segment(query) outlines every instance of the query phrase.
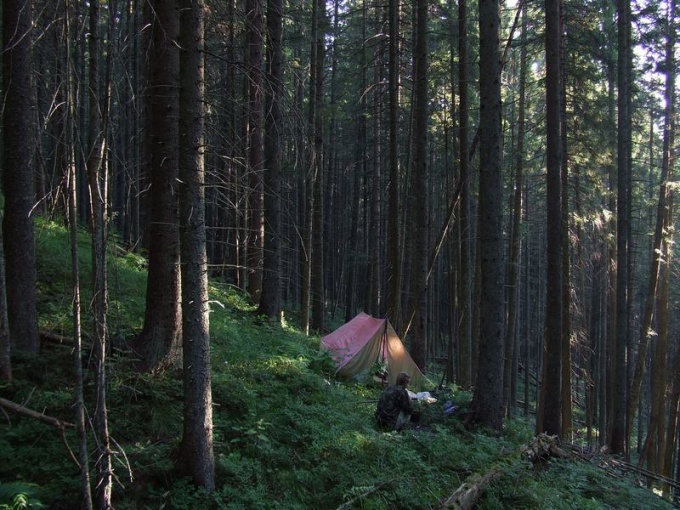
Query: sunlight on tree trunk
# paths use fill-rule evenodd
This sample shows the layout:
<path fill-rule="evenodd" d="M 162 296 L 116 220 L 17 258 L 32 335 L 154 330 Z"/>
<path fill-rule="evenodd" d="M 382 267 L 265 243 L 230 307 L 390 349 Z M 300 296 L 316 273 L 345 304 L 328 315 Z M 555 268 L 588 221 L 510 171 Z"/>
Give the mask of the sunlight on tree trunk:
<path fill-rule="evenodd" d="M 184 425 L 180 457 L 180 466 L 192 479 L 195 484 L 211 492 L 215 487 L 215 466 L 213 448 L 213 418 L 212 405 L 208 286 L 205 219 L 205 200 L 204 123 L 205 119 L 204 43 L 204 27 L 205 5 L 203 0 L 181 0 L 180 44 L 182 48 L 180 67 L 180 182 L 180 235 L 182 278 L 184 415 Z"/>

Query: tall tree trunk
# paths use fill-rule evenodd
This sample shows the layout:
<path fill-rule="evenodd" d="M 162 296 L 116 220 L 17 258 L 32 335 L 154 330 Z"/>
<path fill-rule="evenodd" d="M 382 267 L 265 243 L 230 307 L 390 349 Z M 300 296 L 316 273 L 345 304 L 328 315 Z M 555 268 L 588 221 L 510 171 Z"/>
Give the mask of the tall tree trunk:
<path fill-rule="evenodd" d="M 323 266 L 324 226 L 323 216 L 324 160 L 323 127 L 324 114 L 323 109 L 323 98 L 325 46 L 325 30 L 327 22 L 324 0 L 316 0 L 316 7 L 315 12 L 317 29 L 313 43 L 316 47 L 314 54 L 315 62 L 311 79 L 315 82 L 313 100 L 315 104 L 314 115 L 312 119 L 313 133 L 313 170 L 314 178 L 312 182 L 313 203 L 311 223 L 312 227 L 311 249 L 312 253 L 310 286 L 312 311 L 311 322 L 311 329 L 321 334 L 323 330 L 325 307 L 325 291 Z"/>
<path fill-rule="evenodd" d="M 472 275 L 474 271 L 474 266 L 472 262 L 472 245 L 470 204 L 471 180 L 469 168 L 470 157 L 469 152 L 469 115 L 468 98 L 469 62 L 468 57 L 467 0 L 459 0 L 458 9 L 459 95 L 460 99 L 459 110 L 459 175 L 461 186 L 458 227 L 460 243 L 460 253 L 458 299 L 460 311 L 460 318 L 458 330 L 459 342 L 459 353 L 458 368 L 459 384 L 466 389 L 473 384 L 472 365 Z"/>
<path fill-rule="evenodd" d="M 522 209 L 522 198 L 524 187 L 524 154 L 526 78 L 526 11 L 525 2 L 522 2 L 519 7 L 522 11 L 522 43 L 520 47 L 520 65 L 517 131 L 517 142 L 513 196 L 510 250 L 510 259 L 508 264 L 507 285 L 508 293 L 506 341 L 504 373 L 504 405 L 508 416 L 512 415 L 512 409 L 515 402 L 511 399 L 515 352 L 518 348 L 517 341 L 518 297 L 520 256 L 522 237 L 521 227 Z"/>
<path fill-rule="evenodd" d="M 306 134 L 307 140 L 307 151 L 308 173 L 303 177 L 304 185 L 304 224 L 302 244 L 301 285 L 301 328 L 308 334 L 311 326 L 312 297 L 314 253 L 314 215 L 317 206 L 314 202 L 316 195 L 316 182 L 319 178 L 319 167 L 315 150 L 316 123 L 318 103 L 316 99 L 317 95 L 318 77 L 323 75 L 316 71 L 319 61 L 318 54 L 321 50 L 318 43 L 320 27 L 319 0 L 312 0 L 311 37 L 308 110 L 307 121 L 308 130 Z"/>
<path fill-rule="evenodd" d="M 658 332 L 653 332 L 654 312 L 657 303 L 660 283 L 665 265 L 667 261 L 665 256 L 666 230 L 669 220 L 668 213 L 670 189 L 667 163 L 662 163 L 661 178 L 657 207 L 657 216 L 652 249 L 652 259 L 645 299 L 645 303 L 640 321 L 640 336 L 630 389 L 626 419 L 626 430 L 632 430 L 635 415 L 639 404 L 649 345 L 652 335 L 657 335 Z M 664 141 L 664 145 L 668 142 Z"/>
<path fill-rule="evenodd" d="M 384 65 L 382 57 L 382 47 L 377 45 L 374 52 L 373 111 L 373 142 L 371 174 L 367 178 L 369 202 L 369 212 L 367 229 L 368 267 L 367 281 L 368 285 L 366 308 L 369 314 L 380 316 L 380 296 L 381 288 L 380 275 L 382 270 L 380 252 L 380 229 L 382 221 L 381 209 L 382 139 L 382 114 L 383 106 L 382 98 L 383 94 L 382 85 L 384 79 L 383 72 Z M 382 9 L 376 9 L 376 25 L 378 26 L 382 17 Z"/>
<path fill-rule="evenodd" d="M 4 210 L 3 226 L 7 307 L 11 343 L 16 350 L 31 355 L 37 355 L 40 347 L 36 306 L 36 280 L 33 209 L 35 203 L 34 184 L 34 174 L 37 145 L 37 101 L 33 75 L 33 65 L 32 0 L 5 0 L 3 6 L 3 71 L 3 176 Z"/>
<path fill-rule="evenodd" d="M 648 348 L 652 333 L 654 310 L 654 306 L 657 301 L 659 283 L 666 266 L 670 262 L 664 254 L 667 249 L 666 244 L 673 242 L 669 238 L 668 228 L 673 226 L 673 220 L 670 214 L 671 210 L 674 155 L 674 126 L 675 74 L 674 70 L 675 60 L 674 56 L 676 33 L 675 25 L 671 22 L 666 43 L 666 88 L 665 92 L 666 106 L 664 117 L 663 149 L 659 190 L 656 214 L 656 221 L 652 251 L 652 263 L 650 268 L 645 305 L 641 319 L 640 336 L 627 410 L 627 430 L 630 432 L 640 398 Z"/>
<path fill-rule="evenodd" d="M 265 156 L 264 183 L 266 188 L 265 201 L 265 231 L 263 261 L 263 273 L 262 290 L 258 312 L 272 319 L 280 320 L 281 308 L 281 174 L 283 119 L 281 105 L 283 98 L 283 58 L 282 54 L 283 10 L 283 0 L 267 0 L 267 32 L 268 36 L 267 53 L 267 103 L 265 129 Z"/>
<path fill-rule="evenodd" d="M 248 151 L 248 170 L 250 185 L 248 192 L 248 199 L 249 222 L 247 239 L 248 291 L 253 302 L 259 302 L 262 283 L 263 246 L 264 232 L 264 198 L 263 175 L 263 118 L 264 112 L 263 105 L 264 85 L 262 64 L 263 60 L 263 46 L 264 40 L 262 0 L 246 0 L 246 13 L 248 24 L 248 74 L 248 124 L 247 129 Z"/>
<path fill-rule="evenodd" d="M 678 419 L 680 415 L 680 349 L 676 349 L 671 372 L 672 376 L 669 382 L 671 389 L 668 400 L 668 411 L 666 433 L 666 448 L 663 468 L 660 474 L 672 478 L 673 471 L 674 467 L 673 462 L 673 458 L 677 453 L 677 448 L 680 447 L 680 441 L 678 441 Z M 680 476 L 680 472 L 676 471 L 676 478 Z"/>
<path fill-rule="evenodd" d="M 184 412 L 184 425 L 180 461 L 195 484 L 211 492 L 215 487 L 215 470 L 213 450 L 213 432 L 209 320 L 209 306 L 206 243 L 204 183 L 205 179 L 204 156 L 205 87 L 204 74 L 204 24 L 205 8 L 203 0 L 180 0 L 181 19 L 180 26 L 180 46 L 182 50 L 180 57 L 180 182 L 180 246 L 182 265 L 182 284 Z"/>
<path fill-rule="evenodd" d="M 83 502 L 83 508 L 88 509 L 93 508 L 89 467 L 89 451 L 87 443 L 87 426 L 85 418 L 84 383 L 82 352 L 82 341 L 81 312 L 78 240 L 77 203 L 75 162 L 72 158 L 68 167 L 69 205 L 69 211 L 68 216 L 71 246 L 73 299 L 72 307 L 73 311 L 73 330 L 74 346 L 73 355 L 74 359 L 75 383 L 74 411 L 78 437 L 78 460 L 80 464 Z M 69 152 L 73 157 L 73 150 Z"/>
<path fill-rule="evenodd" d="M 400 232 L 400 195 L 399 191 L 400 169 L 398 137 L 399 129 L 399 22 L 399 0 L 389 0 L 388 16 L 389 36 L 389 79 L 388 83 L 389 91 L 388 97 L 389 103 L 389 175 L 388 186 L 387 246 L 388 250 L 387 258 L 388 266 L 387 280 L 386 314 L 398 332 L 401 328 L 401 302 L 402 270 Z"/>
<path fill-rule="evenodd" d="M 600 439 L 602 447 L 610 441 L 613 423 L 615 383 L 614 371 L 616 346 L 616 326 L 618 318 L 617 310 L 617 247 L 616 236 L 611 236 L 607 245 L 607 271 L 608 277 L 607 294 L 605 298 L 607 323 L 606 325 L 607 337 L 602 343 L 600 347 L 601 352 L 599 357 L 601 382 L 599 395 L 600 407 L 600 421 L 605 424 Z M 616 211 L 616 165 L 612 163 L 608 168 L 609 195 L 608 204 L 609 210 Z M 609 85 L 608 118 L 615 124 L 615 112 L 614 82 L 611 78 Z M 616 216 L 612 215 L 608 223 L 609 231 L 616 232 Z"/>
<path fill-rule="evenodd" d="M 566 55 L 566 38 L 561 35 L 566 33 L 565 14 L 560 1 L 559 22 L 560 39 L 558 73 L 559 71 L 559 92 L 560 104 L 559 115 L 560 119 L 561 189 L 561 226 L 562 230 L 561 249 L 562 294 L 561 309 L 562 319 L 561 324 L 562 332 L 560 336 L 562 344 L 561 351 L 561 414 L 562 424 L 561 428 L 563 437 L 569 436 L 572 426 L 572 392 L 571 379 L 572 367 L 571 346 L 572 334 L 571 315 L 572 303 L 571 295 L 572 289 L 571 272 L 572 262 L 571 258 L 570 229 L 568 157 L 567 142 L 567 97 L 565 67 Z"/>
<path fill-rule="evenodd" d="M 676 155 L 675 151 L 669 149 L 675 146 L 675 104 L 676 96 L 675 92 L 676 74 L 675 46 L 677 41 L 676 0 L 669 0 L 668 25 L 668 30 L 666 52 L 667 64 L 665 68 L 667 72 L 666 93 L 666 119 L 667 127 L 664 131 L 664 152 L 663 157 L 668 159 L 669 175 L 674 174 L 674 167 Z M 680 399 L 680 379 L 678 375 L 680 368 L 680 349 L 674 362 L 675 372 L 675 377 L 668 383 L 671 389 L 671 396 L 668 408 L 668 420 L 666 429 L 665 448 L 660 471 L 662 475 L 670 478 L 673 470 L 672 461 L 675 446 L 678 442 L 678 403 Z M 666 136 L 669 140 L 666 146 Z"/>
<path fill-rule="evenodd" d="M 666 233 L 659 256 L 663 258 L 663 264 L 660 269 L 658 294 L 656 300 L 657 316 L 657 326 L 656 345 L 652 351 L 650 373 L 650 406 L 647 436 L 641 458 L 641 463 L 644 459 L 649 470 L 656 473 L 662 473 L 666 446 L 665 423 L 666 401 L 670 387 L 669 386 L 667 360 L 669 348 L 669 297 L 670 273 L 672 234 Z M 669 196 L 669 208 L 673 208 L 670 203 L 672 200 Z"/>
<path fill-rule="evenodd" d="M 342 260 L 334 256 L 337 251 L 336 239 L 342 238 L 342 234 L 338 235 L 339 229 L 335 228 L 337 224 L 337 218 L 342 215 L 338 213 L 338 194 L 340 190 L 340 146 L 336 143 L 328 143 L 325 158 L 326 164 L 325 172 L 326 177 L 323 189 L 324 201 L 324 231 L 325 229 L 323 248 L 324 292 L 331 304 L 329 312 L 333 318 L 338 302 L 339 273 L 337 269 Z M 330 58 L 329 83 L 329 103 L 327 120 L 328 128 L 328 140 L 335 141 L 339 135 L 338 82 L 339 60 L 340 18 L 340 0 L 333 0 L 333 24 L 329 36 L 332 40 L 329 49 Z"/>
<path fill-rule="evenodd" d="M 630 267 L 629 250 L 631 214 L 631 95 L 631 20 L 629 0 L 617 0 L 618 20 L 618 147 L 617 165 L 618 169 L 617 208 L 617 226 L 616 325 L 614 361 L 614 392 L 612 406 L 612 429 L 609 443 L 613 453 L 624 453 L 627 448 L 627 437 L 630 431 L 627 427 L 627 381 L 626 356 L 628 348 L 630 328 L 629 313 L 629 277 Z"/>
<path fill-rule="evenodd" d="M 109 98 L 108 84 L 102 87 L 100 67 L 103 50 L 100 20 L 100 9 L 99 0 L 92 0 L 89 6 L 89 104 L 89 131 L 88 154 L 86 163 L 89 182 L 90 216 L 92 243 L 93 292 L 92 309 L 94 338 L 93 348 L 96 370 L 96 405 L 94 413 L 94 426 L 97 437 L 97 459 L 96 466 L 97 476 L 95 494 L 96 506 L 101 509 L 110 508 L 112 503 L 113 469 L 108 424 L 106 369 L 107 362 L 108 342 L 107 314 L 108 298 L 106 257 L 107 241 L 108 172 L 104 157 L 107 136 L 106 132 Z"/>
<path fill-rule="evenodd" d="M 473 394 L 472 407 L 476 421 L 494 430 L 501 430 L 503 414 L 504 297 L 502 215 L 501 132 L 501 101 L 499 35 L 499 0 L 479 0 L 479 17 L 480 43 L 479 64 L 482 71 L 480 78 L 480 170 L 478 238 L 480 308 L 479 313 L 479 352 L 476 381 Z"/>
<path fill-rule="evenodd" d="M 11 343 L 7 312 L 7 306 L 5 269 L 4 242 L 2 232 L 2 216 L 4 216 L 4 212 L 0 211 L 0 381 L 7 384 L 11 384 L 13 379 L 12 373 L 11 354 Z"/>
<path fill-rule="evenodd" d="M 669 323 L 669 290 L 671 275 L 671 263 L 673 240 L 673 188 L 671 184 L 674 180 L 675 142 L 675 60 L 674 55 L 677 36 L 675 21 L 675 0 L 669 0 L 667 25 L 665 66 L 666 76 L 663 146 L 661 173 L 661 185 L 657 214 L 662 215 L 660 247 L 656 245 L 656 230 L 653 255 L 655 262 L 659 264 L 658 273 L 659 279 L 656 299 L 657 325 L 656 345 L 652 352 L 651 376 L 651 407 L 648 431 L 648 438 L 645 443 L 648 469 L 661 474 L 670 474 L 670 457 L 675 441 L 676 427 L 671 425 L 672 434 L 666 434 L 665 425 L 666 400 L 672 387 L 668 379 Z M 643 336 L 636 366 L 635 376 L 638 375 L 638 367 L 645 368 L 640 362 L 646 358 L 646 345 L 642 344 Z M 630 406 L 633 402 L 633 397 L 639 398 L 636 385 L 632 386 Z M 677 413 L 677 400 L 673 409 L 671 400 L 671 407 L 668 411 L 670 416 Z M 637 377 L 633 381 L 633 385 L 638 383 Z M 659 217 L 657 216 L 657 229 L 659 226 Z"/>
<path fill-rule="evenodd" d="M 414 361 L 423 372 L 427 367 L 428 343 L 426 323 L 427 300 L 426 296 L 427 274 L 427 238 L 426 234 L 428 225 L 427 174 L 427 131 L 428 127 L 427 88 L 428 73 L 427 52 L 427 23 L 428 19 L 427 0 L 417 0 L 415 5 L 416 13 L 416 25 L 414 57 L 414 95 L 413 118 L 413 137 L 412 210 L 411 245 L 412 249 L 411 286 L 411 294 L 413 317 L 409 322 L 412 326 L 411 355 Z"/>
<path fill-rule="evenodd" d="M 545 316 L 545 345 L 542 381 L 537 419 L 537 432 L 544 432 L 562 437 L 561 400 L 562 324 L 562 257 L 561 174 L 562 168 L 560 86 L 560 0 L 546 0 L 546 96 L 547 150 L 547 261 L 546 273 L 547 297 Z"/>
<path fill-rule="evenodd" d="M 63 8 L 63 40 L 65 47 L 65 82 L 63 86 L 64 94 L 64 134 L 62 139 L 65 176 L 67 180 L 68 191 L 67 202 L 67 214 L 70 237 L 71 253 L 71 270 L 73 294 L 72 306 L 73 316 L 73 336 L 74 342 L 73 357 L 75 378 L 74 401 L 73 407 L 78 438 L 78 460 L 80 464 L 81 479 L 82 509 L 89 510 L 93 508 L 90 470 L 89 451 L 87 440 L 88 429 L 85 414 L 84 379 L 82 353 L 82 337 L 80 281 L 78 238 L 77 185 L 74 140 L 74 124 L 73 120 L 76 107 L 74 100 L 74 93 L 71 39 L 71 9 L 67 0 Z"/>
<path fill-rule="evenodd" d="M 181 359 L 181 326 L 180 259 L 177 190 L 179 146 L 179 50 L 176 44 L 179 33 L 179 10 L 177 0 L 153 0 L 150 5 L 151 43 L 148 62 L 150 69 L 149 115 L 150 125 L 148 132 L 149 141 L 146 145 L 150 151 L 151 201 L 149 231 L 149 258 L 144 325 L 137 341 L 137 348 L 143 356 L 143 368 L 152 372 L 172 365 Z"/>
<path fill-rule="evenodd" d="M 366 163 L 365 152 L 367 143 L 366 108 L 367 101 L 365 92 L 367 87 L 367 71 L 366 67 L 367 57 L 367 50 L 364 42 L 361 49 L 360 60 L 359 105 L 357 116 L 356 167 L 353 169 L 351 198 L 352 202 L 349 237 L 347 249 L 348 255 L 345 308 L 345 323 L 353 318 L 355 313 L 357 292 L 356 293 L 358 250 L 358 230 L 361 199 L 361 179 L 365 175 Z M 367 9 L 366 0 L 362 2 L 362 41 L 366 40 Z M 392 285 L 392 269 L 388 269 L 388 286 Z M 388 254 L 388 264 L 391 264 L 392 254 Z M 390 301 L 388 289 L 388 308 Z M 387 219 L 391 222 L 392 218 Z"/>

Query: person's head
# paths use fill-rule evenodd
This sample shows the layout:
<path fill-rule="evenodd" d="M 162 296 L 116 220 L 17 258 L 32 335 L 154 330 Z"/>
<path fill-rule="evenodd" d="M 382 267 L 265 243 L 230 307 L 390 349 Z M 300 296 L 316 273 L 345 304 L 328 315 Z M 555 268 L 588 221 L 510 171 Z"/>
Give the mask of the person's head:
<path fill-rule="evenodd" d="M 410 381 L 410 377 L 406 372 L 403 372 L 399 373 L 396 379 L 396 385 L 406 387 Z"/>

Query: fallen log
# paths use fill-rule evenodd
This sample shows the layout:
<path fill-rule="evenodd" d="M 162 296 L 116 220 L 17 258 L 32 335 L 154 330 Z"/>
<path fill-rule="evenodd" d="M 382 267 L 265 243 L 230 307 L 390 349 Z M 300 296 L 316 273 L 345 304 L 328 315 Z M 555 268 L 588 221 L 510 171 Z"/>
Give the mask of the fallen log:
<path fill-rule="evenodd" d="M 17 414 L 36 419 L 60 430 L 63 430 L 68 427 L 75 427 L 75 424 L 64 421 L 27 408 L 20 404 L 1 398 L 0 399 L 0 406 Z"/>
<path fill-rule="evenodd" d="M 483 475 L 473 475 L 464 481 L 462 485 L 458 487 L 444 503 L 440 509 L 468 510 L 473 508 L 480 497 L 488 485 L 501 476 L 500 471 L 494 469 Z"/>
<path fill-rule="evenodd" d="M 552 436 L 542 433 L 535 437 L 531 444 L 522 447 L 522 451 L 532 463 L 552 457 L 566 458 L 570 457 L 564 449 L 559 446 L 559 440 L 556 436 Z"/>
<path fill-rule="evenodd" d="M 451 495 L 443 504 L 441 509 L 469 510 L 474 507 L 486 488 L 495 480 L 502 476 L 502 471 L 496 468 L 494 468 L 484 474 L 476 474 L 469 477 Z M 569 458 L 569 454 L 559 445 L 559 439 L 555 436 L 550 436 L 544 433 L 536 436 L 531 443 L 520 448 L 519 453 L 526 456 L 533 464 L 551 457 Z"/>
<path fill-rule="evenodd" d="M 52 332 L 46 331 L 40 331 L 40 340 L 45 343 L 58 345 L 62 345 L 73 346 L 74 342 L 72 338 L 57 334 Z"/>

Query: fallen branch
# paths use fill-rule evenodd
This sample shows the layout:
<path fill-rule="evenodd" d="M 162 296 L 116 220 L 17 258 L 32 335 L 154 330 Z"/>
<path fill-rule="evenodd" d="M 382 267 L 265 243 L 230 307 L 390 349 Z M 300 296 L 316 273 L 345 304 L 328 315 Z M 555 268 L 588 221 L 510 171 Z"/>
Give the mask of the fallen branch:
<path fill-rule="evenodd" d="M 472 509 L 488 485 L 501 476 L 499 471 L 494 469 L 483 475 L 472 475 L 459 487 L 453 493 L 442 505 L 442 510 L 446 509 L 467 510 Z"/>
<path fill-rule="evenodd" d="M 53 417 L 34 411 L 14 402 L 1 398 L 0 399 L 0 406 L 13 412 L 21 415 L 36 419 L 60 430 L 63 430 L 68 427 L 75 427 L 75 424 L 63 421 Z"/>
<path fill-rule="evenodd" d="M 373 486 L 368 487 L 366 491 L 358 495 L 339 506 L 336 510 L 349 510 L 353 508 L 354 504 L 364 499 L 374 493 L 377 492 L 383 488 L 392 484 L 391 480 L 385 482 L 381 482 Z"/>
<path fill-rule="evenodd" d="M 526 454 L 529 460 L 533 463 L 551 457 L 568 458 L 569 456 L 565 450 L 559 446 L 559 441 L 557 436 L 552 436 L 542 433 L 535 437 L 532 443 L 521 448 L 522 452 Z"/>
<path fill-rule="evenodd" d="M 474 507 L 486 488 L 495 480 L 502 476 L 502 471 L 495 468 L 482 475 L 476 474 L 469 477 L 459 486 L 443 504 L 441 510 L 445 509 L 468 510 Z M 568 458 L 569 454 L 560 445 L 557 437 L 544 434 L 540 434 L 533 439 L 531 444 L 521 447 L 519 453 L 527 456 L 529 460 L 533 463 L 552 457 Z"/>
<path fill-rule="evenodd" d="M 41 341 L 46 343 L 60 345 L 64 345 L 73 346 L 74 342 L 72 338 L 57 334 L 52 332 L 46 331 L 40 331 L 40 337 Z"/>

